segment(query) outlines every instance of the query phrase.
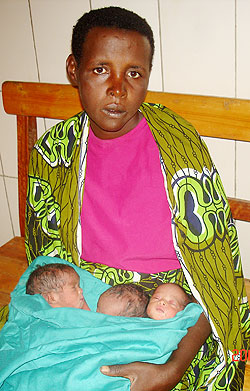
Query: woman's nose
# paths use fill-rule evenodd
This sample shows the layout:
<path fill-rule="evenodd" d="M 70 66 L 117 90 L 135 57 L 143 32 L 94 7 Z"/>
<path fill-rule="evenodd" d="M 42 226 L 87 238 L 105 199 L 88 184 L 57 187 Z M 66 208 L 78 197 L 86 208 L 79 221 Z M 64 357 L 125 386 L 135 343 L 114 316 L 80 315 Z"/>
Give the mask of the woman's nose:
<path fill-rule="evenodd" d="M 122 98 L 126 97 L 127 94 L 125 86 L 125 82 L 123 78 L 124 77 L 118 76 L 113 76 L 110 81 L 110 85 L 107 91 L 108 96 L 112 96 Z"/>

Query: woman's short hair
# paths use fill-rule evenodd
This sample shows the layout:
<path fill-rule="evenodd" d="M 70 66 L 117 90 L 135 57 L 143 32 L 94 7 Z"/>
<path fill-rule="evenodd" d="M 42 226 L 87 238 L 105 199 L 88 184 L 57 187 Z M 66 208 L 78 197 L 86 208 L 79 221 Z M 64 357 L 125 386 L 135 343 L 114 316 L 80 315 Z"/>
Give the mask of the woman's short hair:
<path fill-rule="evenodd" d="M 95 27 L 103 27 L 135 31 L 146 37 L 150 43 L 151 49 L 150 67 L 152 67 L 152 61 L 154 53 L 154 39 L 152 30 L 147 21 L 135 13 L 123 8 L 110 6 L 103 8 L 96 9 L 84 14 L 77 22 L 77 23 L 73 28 L 72 40 L 71 44 L 72 52 L 79 67 L 81 60 L 83 44 L 89 31 Z"/>

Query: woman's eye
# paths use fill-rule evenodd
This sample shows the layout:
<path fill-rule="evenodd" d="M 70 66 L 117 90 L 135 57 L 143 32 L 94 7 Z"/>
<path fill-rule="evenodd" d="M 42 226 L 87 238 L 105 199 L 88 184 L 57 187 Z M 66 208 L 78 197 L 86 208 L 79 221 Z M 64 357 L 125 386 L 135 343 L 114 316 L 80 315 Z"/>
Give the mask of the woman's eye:
<path fill-rule="evenodd" d="M 102 74 L 106 73 L 106 70 L 102 67 L 98 67 L 93 70 L 94 72 L 94 73 L 98 74 Z"/>
<path fill-rule="evenodd" d="M 129 71 L 128 74 L 128 76 L 135 79 L 140 77 L 141 76 L 139 72 L 135 71 Z"/>

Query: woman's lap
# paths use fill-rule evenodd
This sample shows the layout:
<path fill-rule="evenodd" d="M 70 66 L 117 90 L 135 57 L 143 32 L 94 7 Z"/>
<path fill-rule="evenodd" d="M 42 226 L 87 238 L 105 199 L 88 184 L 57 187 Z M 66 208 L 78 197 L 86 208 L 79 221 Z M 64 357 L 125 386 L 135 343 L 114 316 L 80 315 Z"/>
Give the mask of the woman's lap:
<path fill-rule="evenodd" d="M 183 287 L 188 294 L 192 293 L 186 280 L 182 269 L 178 269 L 165 272 L 150 274 L 139 273 L 120 269 L 116 269 L 102 264 L 88 262 L 81 260 L 81 268 L 85 269 L 93 275 L 111 286 L 126 283 L 135 283 L 143 287 L 150 296 L 158 286 L 163 283 L 175 283 Z M 207 390 L 206 382 L 212 372 L 219 366 L 220 362 L 218 354 L 218 344 L 214 338 L 210 335 L 193 360 L 190 366 L 185 373 L 181 381 L 173 390 L 177 391 L 192 390 Z M 227 367 L 222 370 L 220 374 L 213 380 L 213 390 L 235 390 L 239 391 L 243 386 L 242 375 L 242 371 L 236 368 L 237 363 L 231 362 Z"/>

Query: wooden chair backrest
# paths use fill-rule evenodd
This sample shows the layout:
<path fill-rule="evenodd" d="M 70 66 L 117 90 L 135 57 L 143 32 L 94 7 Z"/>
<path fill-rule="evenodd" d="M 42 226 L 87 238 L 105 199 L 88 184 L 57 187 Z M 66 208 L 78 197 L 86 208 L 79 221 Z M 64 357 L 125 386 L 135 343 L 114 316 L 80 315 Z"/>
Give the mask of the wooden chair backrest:
<path fill-rule="evenodd" d="M 15 114 L 17 118 L 18 171 L 19 213 L 19 217 L 21 236 L 24 236 L 25 230 L 25 206 L 27 186 L 27 176 L 30 152 L 37 138 L 37 129 L 36 118 L 40 117 L 45 118 L 62 119 L 66 119 L 82 110 L 77 90 L 70 85 L 42 83 L 8 81 L 3 83 L 2 90 L 4 108 L 7 114 Z M 170 108 L 191 122 L 202 136 L 243 141 L 250 141 L 250 100 L 235 99 L 205 96 L 168 93 L 148 91 L 146 99 L 147 102 L 161 103 Z M 250 221 L 250 201 L 242 200 L 234 198 L 229 199 L 233 217 L 237 220 Z"/>

